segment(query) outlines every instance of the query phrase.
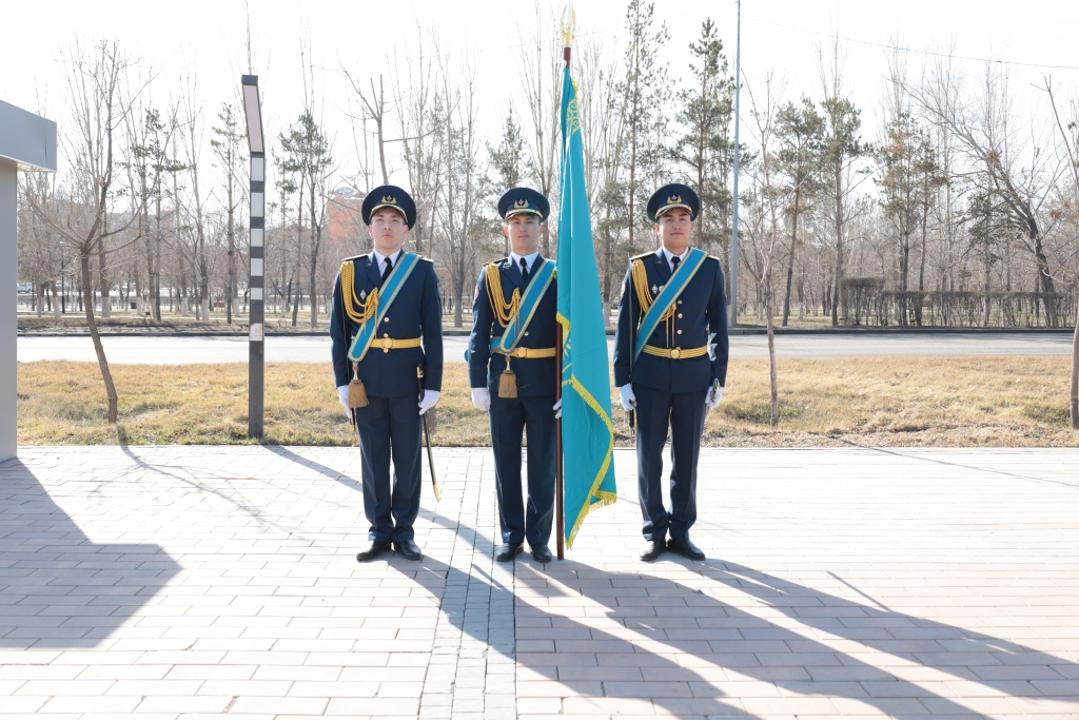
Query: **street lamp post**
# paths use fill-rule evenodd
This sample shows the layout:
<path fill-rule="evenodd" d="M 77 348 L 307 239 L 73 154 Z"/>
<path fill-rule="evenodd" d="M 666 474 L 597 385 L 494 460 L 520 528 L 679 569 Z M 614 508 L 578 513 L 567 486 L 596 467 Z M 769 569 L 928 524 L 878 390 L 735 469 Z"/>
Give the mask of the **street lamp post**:
<path fill-rule="evenodd" d="M 264 428 L 264 362 L 265 356 L 264 333 L 264 231 L 265 187 L 265 154 L 260 100 L 258 86 L 258 77 L 254 75 L 243 75 L 241 80 L 249 146 L 250 164 L 249 272 L 249 370 L 248 437 L 262 440 Z"/>
<path fill-rule="evenodd" d="M 738 323 L 738 274 L 739 252 L 739 194 L 740 148 L 739 134 L 740 124 L 740 101 L 741 79 L 740 65 L 741 45 L 741 0 L 738 0 L 737 8 L 736 55 L 736 80 L 734 110 L 735 121 L 734 142 L 732 204 L 732 220 L 730 246 L 730 294 L 729 327 L 735 327 Z"/>

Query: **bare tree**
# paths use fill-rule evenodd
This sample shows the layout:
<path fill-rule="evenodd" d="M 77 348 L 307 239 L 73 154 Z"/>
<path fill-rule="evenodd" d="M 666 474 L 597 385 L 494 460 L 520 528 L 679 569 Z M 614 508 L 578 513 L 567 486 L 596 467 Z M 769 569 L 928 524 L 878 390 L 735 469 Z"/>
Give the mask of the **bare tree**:
<path fill-rule="evenodd" d="M 224 102 L 217 116 L 219 124 L 212 129 L 213 137 L 211 144 L 219 166 L 223 173 L 223 179 L 226 220 L 227 258 L 227 279 L 225 289 L 226 322 L 232 325 L 238 286 L 237 278 L 236 213 L 243 200 L 244 194 L 240 180 L 242 171 L 240 166 L 244 158 L 242 148 L 243 135 L 232 103 Z"/>
<path fill-rule="evenodd" d="M 196 319 L 209 322 L 210 289 L 210 273 L 207 246 L 205 199 L 200 179 L 202 173 L 201 156 L 203 145 L 202 122 L 200 116 L 201 104 L 197 102 L 197 87 L 192 80 L 184 97 L 184 127 L 186 138 L 186 169 L 190 177 L 189 202 L 185 210 L 192 239 L 192 269 L 194 281 L 194 302 Z"/>
<path fill-rule="evenodd" d="M 389 184 L 385 149 L 386 143 L 384 130 L 387 107 L 382 74 L 379 75 L 377 90 L 373 78 L 369 78 L 369 95 L 362 87 L 358 79 L 351 74 L 347 69 L 341 68 L 350 84 L 355 94 L 360 100 L 366 114 L 364 119 L 371 118 L 375 125 L 379 163 L 383 184 Z"/>
<path fill-rule="evenodd" d="M 585 40 L 574 52 L 575 74 L 581 92 L 577 95 L 582 125 L 585 155 L 586 186 L 595 222 L 598 262 L 601 275 L 601 292 L 605 304 L 609 306 L 615 301 L 625 263 L 622 229 L 626 227 L 625 201 L 621 186 L 620 176 L 625 140 L 625 116 L 618 101 L 617 89 L 621 77 L 618 60 L 603 55 L 602 42 Z M 604 313 L 605 321 L 610 322 L 611 313 Z"/>
<path fill-rule="evenodd" d="M 57 222 L 55 216 L 45 208 L 36 205 L 35 212 L 57 232 L 77 256 L 83 308 L 106 392 L 108 423 L 116 423 L 118 418 L 118 396 L 103 346 L 95 315 L 94 284 L 91 260 L 100 253 L 106 239 L 126 229 L 127 224 L 110 229 L 108 224 L 116 166 L 115 148 L 119 131 L 123 128 L 132 107 L 132 99 L 123 95 L 127 72 L 133 63 L 121 53 L 117 43 L 102 41 L 91 52 L 84 52 L 76 43 L 72 55 L 73 70 L 68 79 L 69 100 L 73 109 L 72 131 L 64 136 L 63 142 L 74 165 L 71 191 L 72 199 L 62 220 Z"/>
<path fill-rule="evenodd" d="M 981 102 L 973 108 L 960 106 L 955 98 L 962 97 L 962 82 L 943 62 L 934 67 L 920 85 L 907 84 L 907 90 L 916 105 L 935 123 L 946 127 L 962 148 L 969 161 L 985 173 L 991 191 L 1007 207 L 1011 225 L 1018 231 L 1021 243 L 1034 260 L 1037 287 L 1041 295 L 1046 325 L 1057 326 L 1054 280 L 1045 246 L 1045 238 L 1052 226 L 1052 220 L 1046 217 L 1046 204 L 1063 171 L 1062 163 L 1053 164 L 1042 143 L 1035 139 L 1020 143 L 1011 126 L 1006 73 L 988 63 L 983 77 Z M 1026 163 L 1017 161 L 1018 154 L 1026 152 Z"/>
<path fill-rule="evenodd" d="M 445 191 L 445 202 L 440 204 L 439 218 L 442 238 L 446 244 L 448 257 L 447 268 L 449 272 L 453 304 L 454 327 L 461 327 L 463 323 L 463 304 L 466 288 L 471 288 L 474 256 L 473 245 L 481 191 L 480 180 L 482 174 L 478 159 L 479 141 L 477 128 L 478 112 L 475 102 L 474 73 L 471 68 L 455 69 L 443 65 L 441 69 L 441 90 L 435 104 L 442 112 L 440 154 L 444 163 L 443 180 Z M 462 78 L 460 86 L 451 78 Z"/>
<path fill-rule="evenodd" d="M 759 161 L 746 170 L 753 182 L 753 203 L 750 211 L 755 217 L 756 236 L 753 245 L 753 252 L 757 259 L 760 293 L 763 297 L 764 312 L 766 323 L 769 360 L 770 392 L 770 426 L 776 428 L 779 422 L 778 384 L 774 335 L 774 292 L 772 287 L 773 275 L 780 231 L 780 222 L 786 202 L 786 190 L 781 184 L 776 171 L 776 149 L 773 144 L 775 140 L 777 122 L 771 72 L 765 78 L 765 94 L 759 105 L 750 85 L 746 83 L 759 146 Z"/>
<path fill-rule="evenodd" d="M 530 35 L 531 42 L 522 42 L 520 60 L 523 73 L 522 87 L 528 110 L 526 132 L 530 171 L 539 191 L 554 203 L 555 178 L 559 168 L 559 101 L 561 90 L 561 72 L 562 66 L 559 39 L 552 37 L 546 42 L 537 37 L 537 28 L 552 27 L 554 22 L 541 22 L 540 6 L 535 2 L 535 22 L 524 31 Z M 543 224 L 542 250 L 545 256 L 552 257 L 551 236 L 551 222 Z"/>
<path fill-rule="evenodd" d="M 24 277 L 29 277 L 34 289 L 34 307 L 37 317 L 42 317 L 46 303 L 50 306 L 53 316 L 58 319 L 61 313 L 61 305 L 58 298 L 57 272 L 64 266 L 64 254 L 67 250 L 64 244 L 54 242 L 52 226 L 59 221 L 60 206 L 56 194 L 57 177 L 50 173 L 23 173 L 20 177 L 19 190 L 26 203 L 20 207 L 18 250 L 19 254 L 19 269 Z M 49 213 L 52 217 L 47 222 L 40 213 Z"/>
<path fill-rule="evenodd" d="M 137 219 L 138 235 L 144 242 L 147 283 L 147 299 L 152 317 L 158 323 L 161 319 L 161 273 L 162 249 L 165 244 L 166 199 L 170 196 L 165 177 L 185 169 L 182 163 L 171 152 L 178 129 L 178 106 L 173 106 L 163 118 L 159 110 L 138 102 L 127 115 L 125 123 L 128 137 L 127 154 L 122 166 L 127 170 L 127 185 L 129 193 L 139 198 L 140 211 Z"/>
<path fill-rule="evenodd" d="M 860 137 L 860 112 L 849 99 L 842 97 L 842 88 L 838 36 L 833 42 L 833 51 L 830 67 L 824 60 L 823 51 L 819 55 L 819 66 L 824 95 L 821 105 L 825 126 L 824 176 L 829 188 L 834 232 L 835 253 L 831 299 L 831 317 L 833 328 L 839 324 L 838 309 L 844 273 L 845 240 L 844 233 L 846 224 L 850 218 L 848 206 L 850 196 L 855 187 L 855 165 L 867 149 Z"/>
<path fill-rule="evenodd" d="M 789 102 L 779 109 L 775 121 L 775 132 L 778 149 L 770 170 L 781 175 L 784 179 L 788 200 L 784 211 L 790 226 L 790 241 L 787 255 L 788 259 L 782 317 L 782 326 L 786 327 L 789 319 L 795 258 L 799 242 L 799 222 L 803 214 L 822 189 L 821 174 L 824 145 L 823 136 L 824 122 L 809 99 L 803 97 L 799 105 Z"/>
<path fill-rule="evenodd" d="M 1066 129 L 1061 119 L 1054 95 L 1051 79 L 1046 77 L 1044 86 L 1049 98 L 1055 121 L 1063 142 L 1064 151 L 1073 185 L 1073 206 L 1075 213 L 1079 215 L 1079 120 L 1070 120 Z M 1079 430 L 1079 316 L 1077 318 L 1073 334 L 1073 351 L 1070 384 L 1070 415 L 1072 428 Z"/>
<path fill-rule="evenodd" d="M 427 48 L 438 48 L 438 37 L 432 30 L 425 41 L 422 28 L 417 28 L 419 53 L 417 57 L 406 59 L 403 71 L 398 65 L 398 59 L 395 54 L 395 73 L 394 100 L 399 112 L 404 160 L 412 194 L 417 204 L 416 226 L 409 231 L 417 252 L 434 255 L 434 219 L 439 211 L 443 188 L 441 169 L 443 165 L 441 156 L 442 134 L 439 130 L 439 113 L 435 112 L 435 100 L 438 89 L 435 83 L 435 53 Z"/>

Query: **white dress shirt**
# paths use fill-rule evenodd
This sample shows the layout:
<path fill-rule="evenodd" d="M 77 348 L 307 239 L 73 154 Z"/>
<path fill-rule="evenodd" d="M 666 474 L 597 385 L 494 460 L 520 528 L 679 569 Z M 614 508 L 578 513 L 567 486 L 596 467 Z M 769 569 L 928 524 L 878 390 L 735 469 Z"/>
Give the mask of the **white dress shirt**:
<path fill-rule="evenodd" d="M 380 275 L 385 271 L 385 261 L 387 257 L 376 250 L 373 250 L 373 254 L 376 259 L 377 268 Z M 392 255 L 388 257 L 391 259 L 393 267 L 396 267 L 403 250 L 400 249 Z"/>
<path fill-rule="evenodd" d="M 521 258 L 525 260 L 529 273 L 533 270 L 534 266 L 540 252 L 537 251 L 525 256 L 521 256 L 514 252 L 510 252 L 510 258 L 514 265 L 519 271 L 521 266 Z"/>
<path fill-rule="evenodd" d="M 673 261 L 673 257 L 678 257 L 680 262 L 683 262 L 688 254 L 688 247 L 680 254 L 676 256 L 666 249 L 667 248 L 660 247 L 658 251 L 661 256 L 666 260 L 669 267 L 673 272 L 674 268 Z"/>

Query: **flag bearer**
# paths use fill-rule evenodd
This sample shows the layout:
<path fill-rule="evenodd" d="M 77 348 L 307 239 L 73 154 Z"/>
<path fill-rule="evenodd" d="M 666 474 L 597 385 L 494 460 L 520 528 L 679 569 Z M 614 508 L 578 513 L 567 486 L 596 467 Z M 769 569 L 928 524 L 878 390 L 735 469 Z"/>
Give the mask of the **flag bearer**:
<path fill-rule="evenodd" d="M 512 251 L 508 257 L 486 264 L 479 275 L 473 307 L 473 325 L 467 354 L 473 405 L 489 413 L 502 541 L 496 556 L 499 561 L 512 561 L 522 550 L 527 539 L 533 558 L 543 564 L 552 560 L 549 544 L 554 513 L 555 483 L 556 374 L 555 357 L 557 294 L 554 262 L 539 255 L 538 244 L 549 210 L 549 201 L 537 191 L 521 187 L 508 190 L 497 204 Z M 523 495 L 521 473 L 522 431 L 527 435 L 527 501 Z"/>

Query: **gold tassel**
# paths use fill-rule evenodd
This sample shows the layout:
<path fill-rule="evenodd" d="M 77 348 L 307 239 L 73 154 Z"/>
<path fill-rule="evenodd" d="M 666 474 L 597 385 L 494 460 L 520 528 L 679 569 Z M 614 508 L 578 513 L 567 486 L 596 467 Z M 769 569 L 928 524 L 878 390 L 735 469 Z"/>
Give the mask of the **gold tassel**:
<path fill-rule="evenodd" d="M 353 368 L 354 372 L 353 377 L 348 386 L 348 404 L 351 409 L 355 409 L 367 407 L 369 403 L 365 387 L 358 375 L 358 363 L 353 363 Z"/>
<path fill-rule="evenodd" d="M 501 374 L 499 380 L 498 397 L 505 399 L 516 399 L 518 396 L 516 377 L 510 366 L 510 358 L 507 356 L 506 368 Z"/>

